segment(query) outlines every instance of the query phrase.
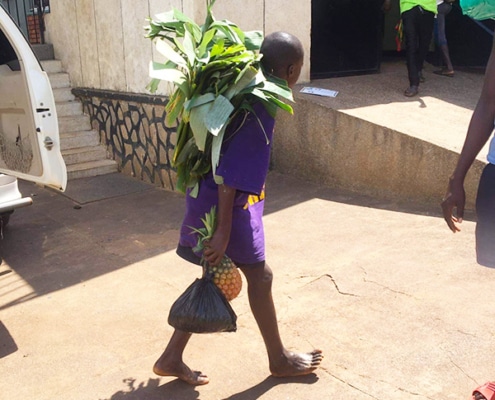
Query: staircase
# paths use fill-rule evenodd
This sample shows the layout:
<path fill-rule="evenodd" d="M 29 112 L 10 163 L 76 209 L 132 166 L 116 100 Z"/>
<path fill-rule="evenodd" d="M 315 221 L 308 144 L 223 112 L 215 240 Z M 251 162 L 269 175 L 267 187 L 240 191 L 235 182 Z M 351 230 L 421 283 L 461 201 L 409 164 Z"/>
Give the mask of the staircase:
<path fill-rule="evenodd" d="M 89 116 L 83 113 L 81 102 L 72 95 L 69 74 L 63 71 L 61 62 L 57 60 L 42 60 L 41 64 L 49 77 L 54 95 L 59 123 L 60 140 L 62 154 L 67 167 L 68 180 L 117 172 L 117 163 L 109 158 L 105 146 L 100 144 L 99 133 L 92 129 Z"/>

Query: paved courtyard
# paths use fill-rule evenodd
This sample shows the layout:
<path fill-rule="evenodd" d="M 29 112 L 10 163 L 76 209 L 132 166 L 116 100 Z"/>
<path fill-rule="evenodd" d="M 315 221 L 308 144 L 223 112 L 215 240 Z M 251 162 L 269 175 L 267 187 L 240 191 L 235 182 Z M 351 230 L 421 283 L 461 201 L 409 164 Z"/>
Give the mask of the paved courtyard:
<path fill-rule="evenodd" d="M 15 211 L 0 243 L 0 364 L 2 398 L 13 400 L 171 399 L 175 400 L 340 399 L 466 399 L 475 387 L 495 377 L 492 356 L 495 352 L 493 270 L 476 265 L 474 258 L 474 221 L 468 214 L 461 233 L 451 234 L 436 209 L 382 201 L 319 187 L 272 171 L 268 180 L 266 217 L 267 259 L 275 273 L 274 294 L 282 336 L 289 349 L 306 351 L 318 346 L 327 356 L 315 374 L 295 379 L 270 378 L 264 347 L 248 305 L 246 288 L 232 304 L 238 316 L 238 332 L 193 336 L 184 356 L 189 365 L 210 375 L 211 384 L 194 388 L 174 379 L 154 376 L 151 369 L 173 330 L 166 324 L 169 306 L 201 271 L 181 260 L 174 253 L 184 204 L 182 196 L 118 174 L 72 181 L 65 196 L 24 182 L 21 186 L 22 193 L 33 195 L 34 205 Z"/>

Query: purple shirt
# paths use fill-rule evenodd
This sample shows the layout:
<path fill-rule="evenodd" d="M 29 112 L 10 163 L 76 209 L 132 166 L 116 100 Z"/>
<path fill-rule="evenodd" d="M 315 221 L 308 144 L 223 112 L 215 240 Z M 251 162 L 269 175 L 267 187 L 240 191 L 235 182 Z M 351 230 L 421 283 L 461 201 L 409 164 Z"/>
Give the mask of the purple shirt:
<path fill-rule="evenodd" d="M 262 218 L 264 206 L 264 185 L 269 166 L 271 143 L 275 121 L 260 102 L 252 106 L 256 114 L 250 113 L 244 121 L 243 115 L 226 133 L 216 174 L 223 177 L 224 184 L 237 190 L 234 201 L 231 237 L 225 253 L 237 264 L 251 264 L 265 260 L 265 248 Z M 190 227 L 201 228 L 203 223 L 199 220 L 210 210 L 213 205 L 218 205 L 218 186 L 214 181 L 212 173 L 208 173 L 200 182 L 199 192 L 197 198 L 193 198 L 187 194 L 186 199 L 186 213 L 182 224 L 180 236 L 180 246 L 194 247 L 197 243 L 197 235 L 191 231 Z"/>

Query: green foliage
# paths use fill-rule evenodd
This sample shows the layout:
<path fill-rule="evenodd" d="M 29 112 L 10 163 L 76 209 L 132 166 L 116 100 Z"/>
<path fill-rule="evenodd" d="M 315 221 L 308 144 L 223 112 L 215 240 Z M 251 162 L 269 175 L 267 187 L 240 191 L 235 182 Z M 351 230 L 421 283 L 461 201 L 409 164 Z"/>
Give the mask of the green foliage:
<path fill-rule="evenodd" d="M 203 250 L 205 244 L 204 242 L 211 239 L 216 229 L 217 220 L 216 215 L 216 206 L 212 206 L 209 213 L 205 213 L 205 217 L 200 219 L 203 223 L 203 227 L 199 228 L 189 227 L 198 234 L 198 241 L 196 245 L 193 249 L 194 252 L 199 252 Z"/>
<path fill-rule="evenodd" d="M 232 22 L 225 20 L 215 20 L 211 10 L 216 0 L 207 0 L 207 14 L 204 24 L 200 26 L 176 9 L 155 16 L 146 28 L 146 36 L 155 42 L 157 51 L 167 59 L 164 63 L 151 62 L 149 74 L 152 79 L 147 87 L 149 91 L 156 92 L 161 81 L 172 82 L 174 89 L 166 106 L 167 117 L 165 122 L 169 127 L 178 120 L 177 141 L 172 161 L 178 175 L 177 189 L 183 192 L 192 187 L 192 195 L 197 192 L 199 179 L 211 170 L 215 173 L 219 160 L 224 133 L 230 122 L 241 112 L 251 109 L 251 104 L 256 101 L 261 101 L 273 116 L 278 108 L 292 113 L 291 107 L 280 98 L 293 101 L 292 92 L 285 81 L 264 75 L 260 64 L 261 56 L 258 52 L 263 39 L 261 31 L 245 32 Z"/>

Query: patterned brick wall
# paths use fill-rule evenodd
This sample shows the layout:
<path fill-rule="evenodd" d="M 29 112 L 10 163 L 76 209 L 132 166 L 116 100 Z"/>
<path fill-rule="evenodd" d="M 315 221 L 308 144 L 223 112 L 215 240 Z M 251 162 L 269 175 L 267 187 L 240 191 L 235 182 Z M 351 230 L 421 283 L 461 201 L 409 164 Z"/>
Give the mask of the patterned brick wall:
<path fill-rule="evenodd" d="M 148 182 L 171 190 L 175 190 L 176 174 L 171 164 L 175 143 L 177 126 L 169 127 L 165 125 L 165 111 L 164 106 L 167 100 L 165 97 L 123 93 L 91 89 L 73 89 L 73 93 L 82 101 L 84 112 L 90 116 L 93 129 L 99 132 L 101 142 L 105 144 L 115 160 L 117 161 L 122 172 Z"/>

